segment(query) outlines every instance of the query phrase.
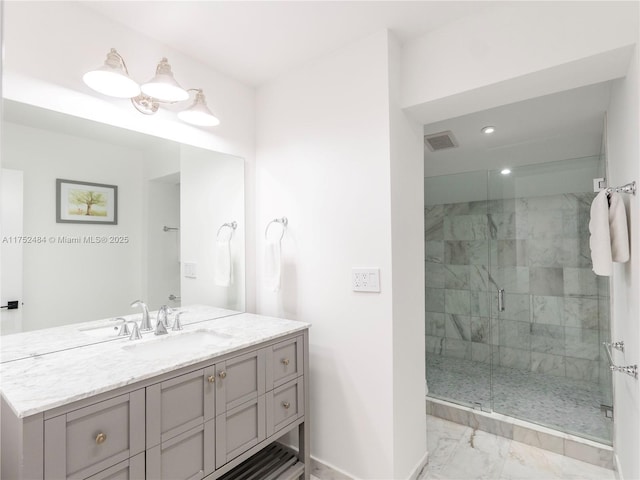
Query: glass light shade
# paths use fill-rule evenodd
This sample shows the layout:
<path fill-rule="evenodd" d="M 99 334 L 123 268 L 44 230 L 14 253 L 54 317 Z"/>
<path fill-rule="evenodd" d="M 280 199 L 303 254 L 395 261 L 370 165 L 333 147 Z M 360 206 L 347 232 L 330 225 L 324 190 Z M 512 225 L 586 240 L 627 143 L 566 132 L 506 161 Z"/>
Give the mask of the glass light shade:
<path fill-rule="evenodd" d="M 204 95 L 201 90 L 196 93 L 194 102 L 192 106 L 178 113 L 178 118 L 187 123 L 198 126 L 216 126 L 220 124 L 219 120 L 209 109 L 206 104 Z"/>
<path fill-rule="evenodd" d="M 140 94 L 140 86 L 133 80 L 129 77 L 121 57 L 115 49 L 111 49 L 103 66 L 84 74 L 83 81 L 91 88 L 96 91 L 105 95 L 120 98 L 131 98 Z"/>
<path fill-rule="evenodd" d="M 181 87 L 174 78 L 169 64 L 166 58 L 163 58 L 157 66 L 156 76 L 146 83 L 141 85 L 141 89 L 144 94 L 163 102 L 176 102 L 185 100 L 189 98 L 188 92 Z"/>

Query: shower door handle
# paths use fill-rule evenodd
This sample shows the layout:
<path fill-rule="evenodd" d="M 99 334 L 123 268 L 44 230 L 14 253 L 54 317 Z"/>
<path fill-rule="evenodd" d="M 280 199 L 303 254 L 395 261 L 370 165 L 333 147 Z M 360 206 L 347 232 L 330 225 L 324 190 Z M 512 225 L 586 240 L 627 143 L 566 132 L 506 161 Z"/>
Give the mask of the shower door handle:
<path fill-rule="evenodd" d="M 504 294 L 505 290 L 503 289 L 498 289 L 498 311 L 502 312 L 505 311 L 504 298 Z"/>

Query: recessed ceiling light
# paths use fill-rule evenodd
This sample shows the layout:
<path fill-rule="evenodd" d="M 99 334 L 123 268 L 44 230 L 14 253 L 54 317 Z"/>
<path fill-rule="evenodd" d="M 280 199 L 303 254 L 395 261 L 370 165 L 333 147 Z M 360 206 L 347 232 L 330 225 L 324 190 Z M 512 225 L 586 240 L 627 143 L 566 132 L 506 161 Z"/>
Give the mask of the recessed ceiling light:
<path fill-rule="evenodd" d="M 505 169 L 502 169 L 500 173 L 503 175 L 507 175 L 511 173 L 511 170 L 507 168 L 503 168 Z"/>
<path fill-rule="evenodd" d="M 496 128 L 493 126 L 486 126 L 481 129 L 481 131 L 482 133 L 487 134 L 491 134 L 495 132 Z"/>

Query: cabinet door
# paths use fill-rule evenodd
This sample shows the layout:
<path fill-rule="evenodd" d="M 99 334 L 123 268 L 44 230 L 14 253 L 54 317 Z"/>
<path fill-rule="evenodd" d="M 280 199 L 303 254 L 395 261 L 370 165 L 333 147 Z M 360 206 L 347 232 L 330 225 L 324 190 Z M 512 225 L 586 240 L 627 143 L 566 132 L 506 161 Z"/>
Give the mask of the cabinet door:
<path fill-rule="evenodd" d="M 267 390 L 277 387 L 294 379 L 303 374 L 303 344 L 302 337 L 300 336 L 276 344 L 267 349 L 267 355 L 266 362 L 267 366 L 266 375 L 266 380 Z"/>
<path fill-rule="evenodd" d="M 44 451 L 45 479 L 86 478 L 144 451 L 145 391 L 142 389 L 123 395 L 46 420 L 44 430 Z"/>
<path fill-rule="evenodd" d="M 249 401 L 254 400 L 265 393 L 265 348 L 231 358 L 216 365 L 216 416 Z"/>
<path fill-rule="evenodd" d="M 161 443 L 153 447 L 147 451 L 147 478 L 154 480 L 200 480 L 214 471 L 215 465 L 214 430 L 214 420 L 210 420 L 199 426 Z"/>
<path fill-rule="evenodd" d="M 267 426 L 267 436 L 270 436 L 282 429 L 299 418 L 304 417 L 304 377 L 298 377 L 298 378 L 267 393 L 266 398 Z"/>
<path fill-rule="evenodd" d="M 214 415 L 215 384 L 214 367 L 213 366 L 185 374 L 148 387 L 146 401 L 147 420 L 146 427 L 146 443 L 148 448 L 158 445 L 173 437 L 213 419 Z"/>
<path fill-rule="evenodd" d="M 86 480 L 145 480 L 145 456 L 143 452 L 129 459 L 117 464 L 90 477 Z"/>
<path fill-rule="evenodd" d="M 266 435 L 265 406 L 265 397 L 262 395 L 255 399 L 235 407 L 216 417 L 216 468 L 220 468 L 225 464 L 265 439 Z"/>

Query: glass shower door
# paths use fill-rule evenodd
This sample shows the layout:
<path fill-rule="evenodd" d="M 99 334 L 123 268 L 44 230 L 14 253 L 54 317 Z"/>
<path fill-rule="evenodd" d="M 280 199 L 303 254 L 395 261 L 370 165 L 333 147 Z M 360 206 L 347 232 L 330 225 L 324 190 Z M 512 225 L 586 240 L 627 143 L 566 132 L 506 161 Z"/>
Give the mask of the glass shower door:
<path fill-rule="evenodd" d="M 425 208 L 426 358 L 427 383 L 430 396 L 479 409 L 489 410 L 491 401 L 491 356 L 489 306 L 489 293 L 492 288 L 489 277 L 489 258 L 490 232 L 488 214 L 486 171 L 425 178 Z"/>
<path fill-rule="evenodd" d="M 611 383 L 603 364 L 600 343 L 608 334 L 608 282 L 596 276 L 591 270 L 588 226 L 591 201 L 594 197 L 592 178 L 602 177 L 602 161 L 598 156 L 517 167 L 508 175 L 496 170 L 488 173 L 488 223 L 490 234 L 490 280 L 493 286 L 490 314 L 492 329 L 492 364 L 493 410 L 497 412 L 610 444 L 611 422 L 600 409 L 610 397 Z"/>

